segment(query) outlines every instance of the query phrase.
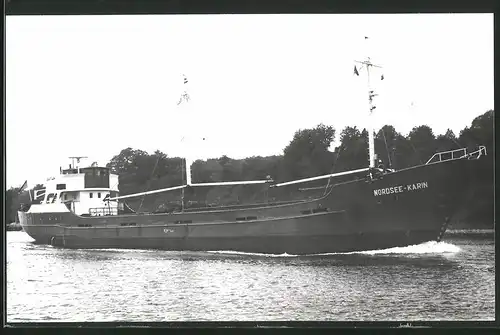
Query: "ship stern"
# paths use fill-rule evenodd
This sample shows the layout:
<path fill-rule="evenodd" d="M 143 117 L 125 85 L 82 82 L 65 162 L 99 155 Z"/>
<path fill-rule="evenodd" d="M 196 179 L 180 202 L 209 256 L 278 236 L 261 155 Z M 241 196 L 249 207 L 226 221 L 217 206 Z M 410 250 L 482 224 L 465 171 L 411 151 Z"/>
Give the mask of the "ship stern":
<path fill-rule="evenodd" d="M 36 244 L 51 244 L 52 237 L 59 236 L 64 234 L 64 227 L 48 219 L 51 218 L 60 217 L 60 213 L 32 213 L 28 211 L 18 211 L 18 213 L 20 224 L 24 232 L 34 239 Z"/>

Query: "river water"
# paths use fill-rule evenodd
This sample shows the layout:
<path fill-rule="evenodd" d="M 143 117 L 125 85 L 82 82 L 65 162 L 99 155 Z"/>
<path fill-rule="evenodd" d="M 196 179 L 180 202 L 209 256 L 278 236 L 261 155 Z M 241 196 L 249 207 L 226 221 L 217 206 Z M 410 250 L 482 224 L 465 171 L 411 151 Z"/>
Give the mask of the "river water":
<path fill-rule="evenodd" d="M 415 246 L 379 251 L 311 256 L 276 255 L 270 256 L 224 252 L 178 252 L 135 250 L 68 250 L 33 244 L 32 239 L 23 232 L 7 232 L 7 322 L 84 322 L 88 321 L 141 322 L 190 321 L 403 321 L 452 320 L 494 320 L 495 282 L 494 251 L 494 237 L 492 232 L 458 233 L 450 234 L 440 243 L 430 242 Z"/>

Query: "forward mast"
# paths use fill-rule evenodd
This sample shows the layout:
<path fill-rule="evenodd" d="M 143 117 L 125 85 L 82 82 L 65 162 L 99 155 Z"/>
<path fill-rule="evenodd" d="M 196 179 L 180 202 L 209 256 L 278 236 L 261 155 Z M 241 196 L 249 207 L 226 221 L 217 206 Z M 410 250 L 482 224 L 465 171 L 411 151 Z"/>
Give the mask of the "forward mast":
<path fill-rule="evenodd" d="M 368 172 L 376 166 L 376 156 L 374 146 L 374 134 L 372 122 L 369 122 L 369 167 L 350 171 L 347 171 L 290 181 L 276 184 L 273 179 L 269 177 L 262 180 L 238 181 L 198 183 L 192 183 L 191 165 L 195 160 L 191 148 L 187 149 L 188 154 L 184 158 L 184 168 L 185 178 L 183 178 L 183 185 L 127 195 L 105 199 L 109 201 L 144 196 L 151 194 L 166 192 L 177 190 L 182 190 L 181 203 L 184 210 L 184 189 L 188 187 L 201 187 L 224 186 L 246 185 L 257 184 L 269 184 L 269 187 L 279 187 L 319 180 L 363 172 Z M 365 68 L 367 73 L 368 100 L 369 106 L 369 116 L 372 116 L 373 110 L 377 107 L 373 105 L 373 99 L 376 95 L 370 85 L 370 68 L 373 67 L 381 68 L 381 66 L 372 63 L 369 56 L 366 61 L 355 61 L 363 66 L 359 69 Z M 177 103 L 178 106 L 184 106 L 189 103 L 191 98 L 188 91 L 187 86 L 188 82 L 187 77 L 183 74 L 183 81 L 185 89 Z"/>
<path fill-rule="evenodd" d="M 367 56 L 367 59 L 363 61 L 355 61 L 356 63 L 361 64 L 360 70 L 366 69 L 367 82 L 368 98 L 368 108 L 369 112 L 368 119 L 369 145 L 369 168 L 371 169 L 375 168 L 377 156 L 375 152 L 374 138 L 374 134 L 373 119 L 372 120 L 373 112 L 377 107 L 373 103 L 373 98 L 377 96 L 377 95 L 371 86 L 370 77 L 370 67 L 383 68 L 380 66 L 372 63 L 371 58 Z M 355 72 L 358 76 L 359 74 L 355 66 Z M 382 81 L 384 76 L 381 76 Z"/>

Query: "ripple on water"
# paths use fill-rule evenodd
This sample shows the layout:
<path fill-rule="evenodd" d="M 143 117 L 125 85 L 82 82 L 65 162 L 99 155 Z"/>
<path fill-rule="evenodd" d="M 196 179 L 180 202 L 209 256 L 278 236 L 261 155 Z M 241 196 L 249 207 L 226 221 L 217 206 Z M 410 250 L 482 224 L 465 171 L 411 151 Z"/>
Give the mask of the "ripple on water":
<path fill-rule="evenodd" d="M 9 322 L 100 321 L 182 321 L 221 320 L 225 321 L 280 320 L 471 320 L 490 320 L 494 318 L 494 294 L 495 290 L 494 243 L 476 238 L 468 240 L 463 234 L 441 243 L 431 242 L 416 246 L 365 252 L 303 256 L 287 255 L 256 255 L 223 251 L 200 253 L 133 250 L 67 250 L 32 244 L 21 234 L 8 233 L 7 250 L 7 316 Z"/>

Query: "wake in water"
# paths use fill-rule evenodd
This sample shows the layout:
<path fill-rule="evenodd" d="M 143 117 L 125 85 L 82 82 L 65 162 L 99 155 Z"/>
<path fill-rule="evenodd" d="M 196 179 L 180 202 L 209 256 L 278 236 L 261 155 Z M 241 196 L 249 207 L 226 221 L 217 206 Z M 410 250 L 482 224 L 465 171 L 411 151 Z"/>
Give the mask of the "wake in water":
<path fill-rule="evenodd" d="M 449 243 L 443 242 L 430 241 L 421 244 L 402 247 L 397 247 L 386 249 L 365 251 L 361 251 L 340 253 L 327 253 L 319 254 L 297 255 L 291 255 L 286 253 L 280 254 L 247 253 L 246 252 L 228 251 L 208 251 L 208 253 L 254 256 L 271 257 L 293 257 L 316 256 L 341 255 L 358 254 L 373 255 L 380 254 L 378 255 L 391 254 L 437 254 L 456 253 L 461 250 L 459 247 Z"/>
<path fill-rule="evenodd" d="M 254 253 L 245 252 L 226 250 L 227 251 L 221 250 L 219 251 L 207 251 L 207 253 L 215 254 L 232 255 L 252 256 L 271 257 L 298 257 L 302 255 L 291 255 L 286 253 L 280 254 L 274 254 Z"/>
<path fill-rule="evenodd" d="M 381 250 L 366 251 L 358 252 L 354 252 L 356 253 L 373 255 L 376 254 L 433 254 L 454 253 L 458 253 L 461 249 L 457 246 L 449 243 L 443 242 L 430 241 L 421 244 L 408 246 L 404 247 L 397 247 Z"/>
<path fill-rule="evenodd" d="M 284 253 L 282 254 L 275 254 L 253 253 L 227 250 L 205 251 L 170 251 L 150 249 L 128 249 L 102 248 L 79 249 L 91 253 L 98 252 L 122 254 L 127 253 L 151 253 L 162 254 L 166 253 L 181 256 L 198 256 L 203 257 L 204 255 L 211 254 L 238 256 L 249 256 L 273 258 L 302 257 L 352 255 L 408 255 L 431 254 L 445 254 L 456 253 L 462 250 L 454 244 L 443 242 L 430 241 L 421 244 L 402 247 L 397 247 L 385 249 L 364 251 L 346 252 L 332 253 L 310 254 L 297 255 Z"/>

